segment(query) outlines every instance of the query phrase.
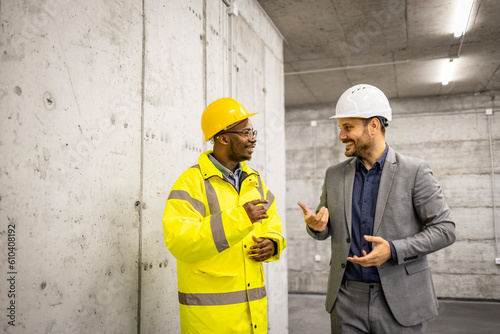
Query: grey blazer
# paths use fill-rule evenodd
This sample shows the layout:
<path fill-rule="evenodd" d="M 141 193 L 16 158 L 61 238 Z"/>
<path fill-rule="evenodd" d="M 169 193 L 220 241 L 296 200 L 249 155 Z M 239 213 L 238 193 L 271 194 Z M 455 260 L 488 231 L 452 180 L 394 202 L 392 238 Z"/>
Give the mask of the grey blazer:
<path fill-rule="evenodd" d="M 389 306 L 396 320 L 403 326 L 413 326 L 437 315 L 437 300 L 426 255 L 452 244 L 455 240 L 455 225 L 450 216 L 450 211 L 445 201 L 440 187 L 434 177 L 428 164 L 424 161 L 399 154 L 389 147 L 381 177 L 375 213 L 373 235 L 381 237 L 388 241 L 392 241 L 397 253 L 398 263 L 390 260 L 377 268 L 385 296 Z M 318 210 L 324 206 L 329 210 L 330 218 L 326 229 L 322 232 L 313 231 L 307 227 L 307 231 L 314 239 L 323 240 L 331 237 L 331 256 L 326 303 L 326 310 L 331 313 L 341 284 L 350 247 L 352 203 L 352 195 L 356 166 L 356 157 L 327 168 Z"/>

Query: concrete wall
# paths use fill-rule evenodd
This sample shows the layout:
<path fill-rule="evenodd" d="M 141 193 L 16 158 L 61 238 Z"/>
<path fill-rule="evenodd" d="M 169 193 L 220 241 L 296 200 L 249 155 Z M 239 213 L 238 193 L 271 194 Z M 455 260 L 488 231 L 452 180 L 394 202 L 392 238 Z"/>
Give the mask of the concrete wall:
<path fill-rule="evenodd" d="M 498 101 L 499 91 L 481 94 L 411 99 L 392 100 L 393 119 L 386 133 L 387 142 L 400 153 L 420 158 L 429 162 L 436 178 L 440 183 L 456 224 L 457 241 L 451 246 L 429 256 L 438 297 L 493 299 L 500 299 L 500 266 L 495 264 L 495 258 L 500 257 L 498 245 L 496 239 L 500 241 L 500 139 L 500 105 Z M 287 211 L 289 254 L 289 290 L 295 292 L 308 292 L 325 293 L 326 289 L 330 251 L 330 241 L 316 242 L 306 234 L 301 210 L 296 203 L 301 200 L 314 210 L 318 203 L 325 170 L 328 166 L 346 159 L 343 144 L 338 141 L 338 127 L 336 121 L 327 118 L 334 114 L 334 105 L 317 105 L 297 108 L 287 108 L 286 115 L 287 199 Z M 496 178 L 494 186 L 490 150 L 490 126 Z M 496 198 L 496 238 L 494 222 L 493 194 Z M 487 116 L 484 111 L 488 108 L 493 108 L 493 115 Z M 315 255 L 320 255 L 320 262 L 315 262 Z M 316 126 L 311 126 L 311 121 L 316 121 Z"/>
<path fill-rule="evenodd" d="M 196 162 L 199 154 L 210 147 L 203 142 L 199 120 L 204 106 L 222 96 L 235 96 L 247 109 L 261 112 L 252 119 L 259 132 L 258 148 L 250 165 L 263 173 L 268 185 L 279 200 L 278 210 L 285 220 L 285 172 L 282 38 L 255 0 L 238 1 L 239 15 L 230 16 L 223 1 L 194 0 L 190 1 L 150 1 L 126 0 L 112 1 L 25 0 L 0 2 L 0 125 L 0 221 L 0 305 L 2 312 L 0 327 L 5 333 L 180 333 L 175 260 L 164 246 L 161 218 L 169 190 L 181 172 Z M 287 252 L 280 262 L 266 265 L 271 333 L 287 333 Z M 6 310 L 14 303 L 15 311 Z M 13 248 L 9 254 L 9 239 Z"/>

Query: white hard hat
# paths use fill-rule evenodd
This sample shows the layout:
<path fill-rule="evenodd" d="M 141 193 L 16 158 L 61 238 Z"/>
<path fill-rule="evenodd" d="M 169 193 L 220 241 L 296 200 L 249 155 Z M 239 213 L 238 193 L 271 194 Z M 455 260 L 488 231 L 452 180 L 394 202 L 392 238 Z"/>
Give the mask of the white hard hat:
<path fill-rule="evenodd" d="M 382 117 L 390 121 L 392 120 L 392 111 L 387 98 L 383 92 L 376 87 L 366 84 L 359 84 L 350 88 L 343 93 L 339 99 L 336 105 L 335 115 L 329 118 L 349 118 L 353 117 L 360 118 L 370 118 L 375 116 Z"/>

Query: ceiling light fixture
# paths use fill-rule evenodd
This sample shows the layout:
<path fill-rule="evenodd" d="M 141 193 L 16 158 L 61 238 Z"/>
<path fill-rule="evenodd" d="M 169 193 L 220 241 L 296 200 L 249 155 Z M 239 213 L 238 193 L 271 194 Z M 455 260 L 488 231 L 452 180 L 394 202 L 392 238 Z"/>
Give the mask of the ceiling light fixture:
<path fill-rule="evenodd" d="M 448 85 L 450 80 L 453 67 L 454 60 L 453 58 L 448 60 L 445 64 L 442 77 L 442 84 L 443 86 Z"/>
<path fill-rule="evenodd" d="M 454 33 L 454 37 L 458 38 L 462 36 L 465 32 L 474 1 L 475 0 L 458 0 L 457 3 L 459 4 L 457 10 L 455 17 Z"/>

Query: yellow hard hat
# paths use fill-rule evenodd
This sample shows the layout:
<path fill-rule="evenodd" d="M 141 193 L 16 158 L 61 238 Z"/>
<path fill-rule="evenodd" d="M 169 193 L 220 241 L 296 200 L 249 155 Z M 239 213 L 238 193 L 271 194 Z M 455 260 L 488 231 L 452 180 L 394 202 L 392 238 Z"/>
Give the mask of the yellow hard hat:
<path fill-rule="evenodd" d="M 209 104 L 202 114 L 201 121 L 201 125 L 206 141 L 210 140 L 214 135 L 235 123 L 243 120 L 258 113 L 248 113 L 244 107 L 237 101 L 231 98 L 220 98 Z"/>

